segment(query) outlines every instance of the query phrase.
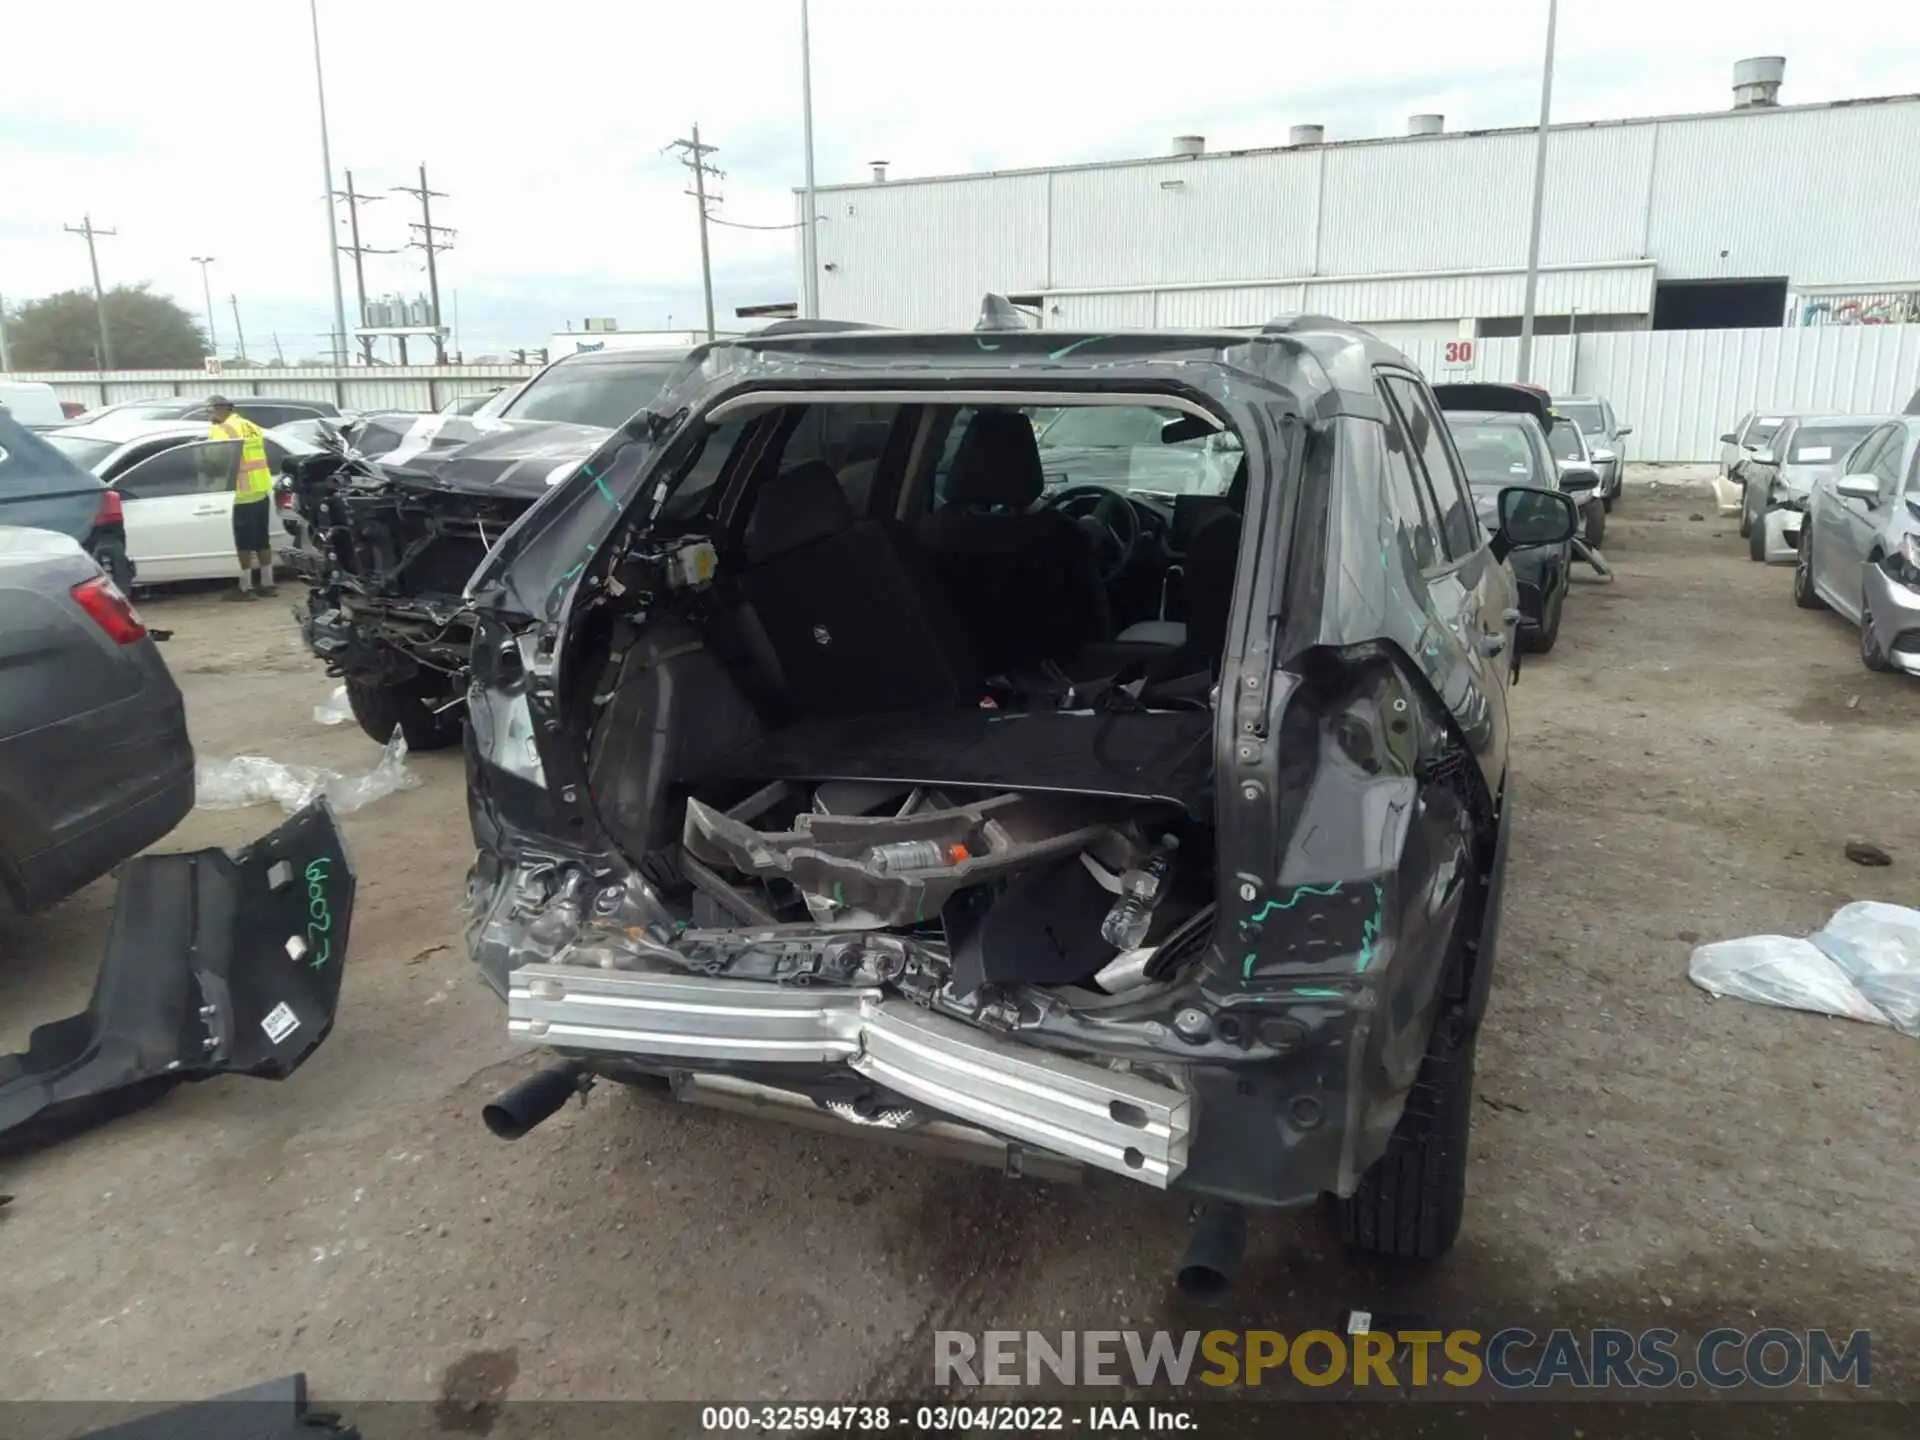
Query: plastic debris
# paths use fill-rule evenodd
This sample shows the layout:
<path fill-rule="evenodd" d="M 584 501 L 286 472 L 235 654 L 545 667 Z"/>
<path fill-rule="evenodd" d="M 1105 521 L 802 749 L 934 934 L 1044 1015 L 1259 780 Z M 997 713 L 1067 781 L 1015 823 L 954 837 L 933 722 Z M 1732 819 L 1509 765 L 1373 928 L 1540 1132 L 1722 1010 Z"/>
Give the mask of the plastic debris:
<path fill-rule="evenodd" d="M 211 810 L 237 809 L 268 802 L 276 803 L 290 815 L 323 794 L 337 814 L 350 813 L 392 793 L 419 787 L 421 780 L 404 764 L 408 746 L 397 726 L 377 765 L 367 773 L 349 777 L 330 769 L 286 763 L 258 756 L 240 756 L 224 760 L 197 760 L 195 806 Z"/>
<path fill-rule="evenodd" d="M 1891 864 L 1891 856 L 1884 848 L 1870 841 L 1862 840 L 1848 841 L 1844 848 L 1845 857 L 1856 864 L 1869 867 L 1883 867 Z"/>
<path fill-rule="evenodd" d="M 313 717 L 320 725 L 333 726 L 341 724 L 352 718 L 352 712 L 345 685 L 335 687 L 328 699 L 313 707 Z"/>
<path fill-rule="evenodd" d="M 1689 979 L 1711 994 L 1893 1026 L 1906 1034 L 1920 1037 L 1920 910 L 1877 902 L 1854 902 L 1839 909 L 1822 929 L 1805 938 L 1765 935 L 1707 944 L 1694 949 L 1689 964 Z"/>

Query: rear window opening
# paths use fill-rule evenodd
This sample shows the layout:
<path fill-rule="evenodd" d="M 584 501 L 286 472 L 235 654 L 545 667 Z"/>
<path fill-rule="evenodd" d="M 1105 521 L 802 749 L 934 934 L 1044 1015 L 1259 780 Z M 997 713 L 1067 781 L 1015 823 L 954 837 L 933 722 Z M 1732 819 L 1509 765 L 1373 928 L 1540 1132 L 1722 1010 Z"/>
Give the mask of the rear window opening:
<path fill-rule="evenodd" d="M 1187 402 L 1040 403 L 972 396 L 783 403 L 726 410 L 657 507 L 658 521 L 615 542 L 606 591 L 574 625 L 576 703 L 586 707 L 591 788 L 603 822 L 684 927 L 675 946 L 735 975 L 770 966 L 875 965 L 893 936 L 902 959 L 937 954 L 961 990 L 1010 981 L 1120 993 L 1154 980 L 1206 942 L 1213 898 L 1213 692 L 1224 655 L 1249 479 L 1241 438 Z"/>

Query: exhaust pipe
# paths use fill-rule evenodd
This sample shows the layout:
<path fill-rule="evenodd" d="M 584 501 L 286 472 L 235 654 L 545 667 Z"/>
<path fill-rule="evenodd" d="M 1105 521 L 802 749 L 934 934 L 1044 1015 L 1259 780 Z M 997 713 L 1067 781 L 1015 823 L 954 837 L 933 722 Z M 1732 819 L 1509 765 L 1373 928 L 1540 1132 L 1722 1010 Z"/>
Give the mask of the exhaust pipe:
<path fill-rule="evenodd" d="M 1208 1200 L 1201 1205 L 1176 1281 L 1179 1292 L 1194 1302 L 1211 1306 L 1224 1300 L 1236 1277 L 1245 1252 L 1247 1220 L 1244 1206 L 1230 1201 Z"/>
<path fill-rule="evenodd" d="M 578 1064 L 568 1063 L 544 1070 L 516 1084 L 483 1108 L 482 1118 L 488 1130 L 497 1138 L 509 1141 L 519 1140 L 560 1110 L 568 1100 L 583 1089 L 584 1071 Z"/>

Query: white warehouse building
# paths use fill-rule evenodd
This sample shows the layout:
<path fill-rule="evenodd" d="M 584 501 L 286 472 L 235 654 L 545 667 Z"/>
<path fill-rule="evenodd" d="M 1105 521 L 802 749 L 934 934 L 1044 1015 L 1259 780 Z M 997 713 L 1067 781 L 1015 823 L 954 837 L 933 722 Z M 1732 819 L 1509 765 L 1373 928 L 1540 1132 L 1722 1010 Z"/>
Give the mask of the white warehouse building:
<path fill-rule="evenodd" d="M 1146 159 L 891 181 L 877 161 L 872 182 L 817 188 L 820 314 L 912 329 L 971 325 L 985 292 L 1005 293 L 1046 328 L 1247 327 L 1289 310 L 1319 311 L 1366 325 L 1397 342 L 1519 333 L 1536 137 L 1534 128 L 1447 133 L 1440 116 L 1413 116 L 1406 136 L 1342 141 L 1300 124 L 1283 147 L 1209 154 L 1199 136 L 1178 137 L 1170 154 Z M 1784 63 L 1776 57 L 1739 63 L 1732 108 L 1709 113 L 1550 127 L 1537 307 L 1541 334 L 1920 320 L 1920 94 L 1796 107 L 1776 103 Z"/>

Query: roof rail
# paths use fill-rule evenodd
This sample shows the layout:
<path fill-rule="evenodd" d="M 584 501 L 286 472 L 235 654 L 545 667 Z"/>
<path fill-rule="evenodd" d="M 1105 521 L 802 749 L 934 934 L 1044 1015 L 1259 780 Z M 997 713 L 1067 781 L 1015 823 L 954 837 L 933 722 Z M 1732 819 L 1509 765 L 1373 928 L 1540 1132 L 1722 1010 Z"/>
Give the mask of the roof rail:
<path fill-rule="evenodd" d="M 753 339 L 791 335 L 879 330 L 887 328 L 866 322 L 826 319 L 804 319 L 796 318 L 775 321 L 752 333 L 749 338 Z"/>

